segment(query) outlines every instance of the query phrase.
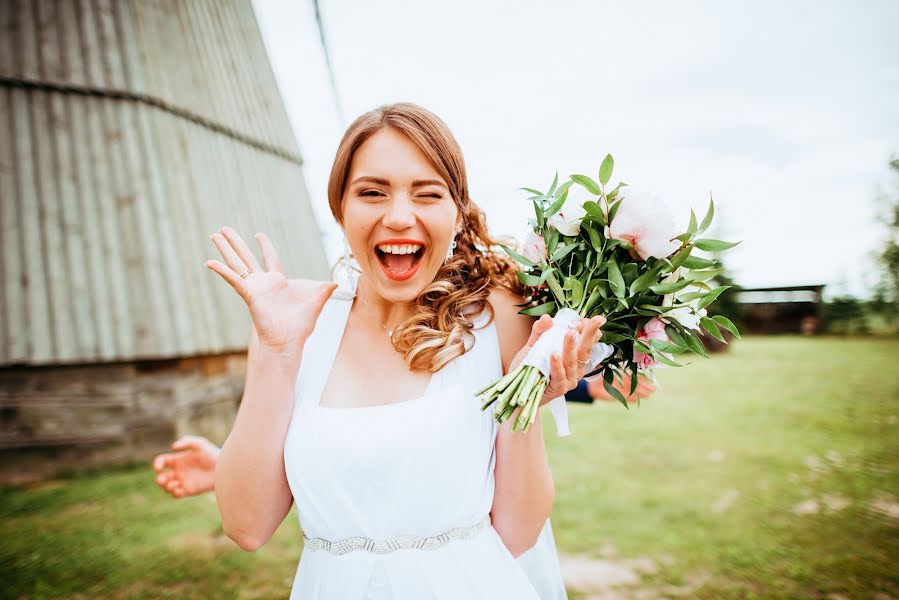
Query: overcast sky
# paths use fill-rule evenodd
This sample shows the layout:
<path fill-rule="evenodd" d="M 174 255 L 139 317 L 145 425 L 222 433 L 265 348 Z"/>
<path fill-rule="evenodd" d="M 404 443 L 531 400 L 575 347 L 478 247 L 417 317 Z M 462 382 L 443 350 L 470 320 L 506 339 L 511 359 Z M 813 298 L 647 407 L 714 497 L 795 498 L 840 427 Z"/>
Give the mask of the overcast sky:
<path fill-rule="evenodd" d="M 717 204 L 720 237 L 744 242 L 725 256 L 739 283 L 746 286 L 827 283 L 832 293 L 846 289 L 863 295 L 871 284 L 873 264 L 870 254 L 886 236 L 885 227 L 876 221 L 877 194 L 897 189 L 886 164 L 899 147 L 899 1 L 877 1 L 606 2 L 380 1 L 321 0 L 320 5 L 337 85 L 337 100 L 331 91 L 311 0 L 254 0 L 259 23 L 304 158 L 306 178 L 330 256 L 336 257 L 340 239 L 327 207 L 326 182 L 337 144 L 346 126 L 358 115 L 388 101 L 413 101 L 430 109 L 446 120 L 465 152 L 472 198 L 485 209 L 492 232 L 522 235 L 531 211 L 518 187 L 547 187 L 554 172 L 594 174 L 606 152 L 615 155 L 617 177 L 665 197 L 685 223 L 692 205 L 701 218 L 711 190 Z"/>

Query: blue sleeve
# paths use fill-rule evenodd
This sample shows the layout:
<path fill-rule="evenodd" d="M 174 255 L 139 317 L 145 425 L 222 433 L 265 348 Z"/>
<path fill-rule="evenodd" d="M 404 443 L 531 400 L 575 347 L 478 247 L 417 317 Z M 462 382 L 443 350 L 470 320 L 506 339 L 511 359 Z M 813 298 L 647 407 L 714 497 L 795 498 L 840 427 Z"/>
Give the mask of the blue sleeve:
<path fill-rule="evenodd" d="M 578 383 L 577 387 L 565 394 L 566 401 L 584 403 L 593 403 L 593 399 L 588 392 L 588 383 L 585 379 L 581 379 Z"/>

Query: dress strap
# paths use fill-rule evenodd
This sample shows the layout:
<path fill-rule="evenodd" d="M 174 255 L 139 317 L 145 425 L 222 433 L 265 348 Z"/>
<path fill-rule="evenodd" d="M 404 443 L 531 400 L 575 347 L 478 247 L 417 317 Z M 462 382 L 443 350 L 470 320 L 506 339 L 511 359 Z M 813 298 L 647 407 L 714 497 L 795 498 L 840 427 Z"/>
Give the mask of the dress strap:
<path fill-rule="evenodd" d="M 338 280 L 339 285 L 324 305 L 311 335 L 306 341 L 303 351 L 303 357 L 295 389 L 295 410 L 298 405 L 301 410 L 308 410 L 314 407 L 318 402 L 340 345 L 355 295 L 355 289 L 352 283 Z"/>

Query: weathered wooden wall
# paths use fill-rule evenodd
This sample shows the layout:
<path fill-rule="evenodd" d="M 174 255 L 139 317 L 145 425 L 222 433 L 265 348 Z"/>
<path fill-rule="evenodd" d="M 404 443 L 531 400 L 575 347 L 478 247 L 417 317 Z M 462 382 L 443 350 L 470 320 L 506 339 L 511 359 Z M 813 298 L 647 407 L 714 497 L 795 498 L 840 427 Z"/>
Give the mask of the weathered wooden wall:
<path fill-rule="evenodd" d="M 261 229 L 272 236 L 291 274 L 323 278 L 329 273 L 303 179 L 299 155 L 248 0 L 122 0 L 0 0 L 0 197 L 2 201 L 2 314 L 0 318 L 0 364 L 63 364 L 215 353 L 245 347 L 248 329 L 246 310 L 233 292 L 201 264 L 217 254 L 208 235 L 226 223 L 249 237 Z"/>

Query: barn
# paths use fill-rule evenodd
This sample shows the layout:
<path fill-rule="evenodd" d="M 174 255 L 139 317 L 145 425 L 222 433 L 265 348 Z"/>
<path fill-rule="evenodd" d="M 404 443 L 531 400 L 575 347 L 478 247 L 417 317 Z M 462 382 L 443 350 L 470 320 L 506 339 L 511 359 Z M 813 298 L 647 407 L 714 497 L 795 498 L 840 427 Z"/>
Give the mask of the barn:
<path fill-rule="evenodd" d="M 290 276 L 326 279 L 329 271 L 303 177 L 303 162 L 284 108 L 249 0 L 135 0 L 74 0 L 70 2 L 3 0 L 0 4 L 0 241 L 0 481 L 21 482 L 75 469 L 145 460 L 183 432 L 198 433 L 221 442 L 229 429 L 242 391 L 250 319 L 242 302 L 203 262 L 218 255 L 208 236 L 226 223 L 248 237 L 259 230 L 270 234 Z"/>

